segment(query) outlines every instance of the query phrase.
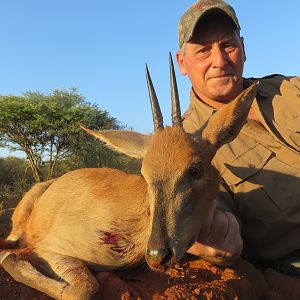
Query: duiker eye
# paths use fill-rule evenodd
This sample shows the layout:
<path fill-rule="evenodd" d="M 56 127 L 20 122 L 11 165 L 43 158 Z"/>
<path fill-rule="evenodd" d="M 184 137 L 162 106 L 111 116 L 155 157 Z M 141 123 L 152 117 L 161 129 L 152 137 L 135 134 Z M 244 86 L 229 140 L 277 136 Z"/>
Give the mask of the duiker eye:
<path fill-rule="evenodd" d="M 203 166 L 201 162 L 197 162 L 196 164 L 192 165 L 189 169 L 189 175 L 190 175 L 192 179 L 198 179 L 202 178 L 202 177 L 204 173 Z"/>

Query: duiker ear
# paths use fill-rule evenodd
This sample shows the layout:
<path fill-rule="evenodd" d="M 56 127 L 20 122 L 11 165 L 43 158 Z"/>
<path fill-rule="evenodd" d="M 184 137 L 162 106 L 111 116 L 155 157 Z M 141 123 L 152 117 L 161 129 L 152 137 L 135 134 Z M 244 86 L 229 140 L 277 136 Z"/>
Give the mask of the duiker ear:
<path fill-rule="evenodd" d="M 99 139 L 113 149 L 117 151 L 125 154 L 132 157 L 138 158 L 142 158 L 144 157 L 151 139 L 151 136 L 146 135 L 136 132 L 132 131 L 118 130 L 105 130 L 101 131 L 93 130 L 88 129 L 81 125 L 81 128 L 98 139 Z"/>
<path fill-rule="evenodd" d="M 202 132 L 202 139 L 207 142 L 209 148 L 211 148 L 212 155 L 212 159 L 218 149 L 223 145 L 232 141 L 238 134 L 245 123 L 250 109 L 253 101 L 256 95 L 258 83 L 255 83 L 245 90 L 235 99 L 229 104 L 212 115 L 206 126 Z"/>

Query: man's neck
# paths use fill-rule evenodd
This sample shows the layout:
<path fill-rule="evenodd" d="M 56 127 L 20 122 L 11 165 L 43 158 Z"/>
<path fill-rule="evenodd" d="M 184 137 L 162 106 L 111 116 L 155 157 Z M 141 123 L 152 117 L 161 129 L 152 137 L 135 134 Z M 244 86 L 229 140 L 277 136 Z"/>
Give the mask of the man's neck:
<path fill-rule="evenodd" d="M 201 97 L 197 94 L 195 90 L 193 88 L 194 93 L 199 101 L 201 101 L 205 103 L 211 107 L 215 109 L 219 109 L 223 107 L 232 101 L 233 99 L 226 101 L 223 102 L 210 99 L 206 97 Z"/>
<path fill-rule="evenodd" d="M 235 99 L 232 99 L 225 102 L 218 101 L 211 99 L 207 99 L 209 98 L 204 99 L 200 97 L 196 94 L 195 90 L 194 89 L 194 93 L 199 101 L 201 101 L 213 108 L 218 110 L 225 106 L 233 100 Z M 257 116 L 253 108 L 251 106 L 248 116 L 249 119 L 254 120 L 260 123 L 262 123 L 261 122 Z"/>

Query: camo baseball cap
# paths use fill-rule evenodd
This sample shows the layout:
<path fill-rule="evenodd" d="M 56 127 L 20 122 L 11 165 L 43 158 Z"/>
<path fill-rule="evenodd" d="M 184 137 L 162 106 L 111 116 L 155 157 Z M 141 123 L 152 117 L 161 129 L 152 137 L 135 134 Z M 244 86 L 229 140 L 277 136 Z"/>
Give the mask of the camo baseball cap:
<path fill-rule="evenodd" d="M 179 40 L 179 48 L 181 48 L 184 42 L 188 42 L 193 37 L 194 31 L 199 20 L 205 15 L 209 13 L 215 12 L 219 12 L 224 14 L 231 18 L 234 23 L 239 30 L 240 26 L 235 12 L 233 8 L 229 4 L 222 0 L 198 0 L 190 7 L 188 9 L 182 16 L 180 20 L 178 28 Z"/>

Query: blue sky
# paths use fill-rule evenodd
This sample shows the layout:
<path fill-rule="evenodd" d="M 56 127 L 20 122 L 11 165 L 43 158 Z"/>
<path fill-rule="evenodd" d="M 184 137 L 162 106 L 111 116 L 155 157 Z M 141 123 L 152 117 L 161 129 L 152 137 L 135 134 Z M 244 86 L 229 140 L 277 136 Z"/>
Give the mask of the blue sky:
<path fill-rule="evenodd" d="M 29 90 L 50 93 L 53 89 L 77 87 L 80 93 L 90 102 L 98 104 L 100 108 L 106 110 L 121 122 L 140 132 L 149 133 L 153 128 L 145 78 L 145 65 L 147 61 L 166 122 L 170 123 L 170 104 L 168 56 L 170 50 L 174 57 L 178 47 L 177 27 L 181 14 L 195 1 L 153 0 L 149 1 L 53 0 L 11 0 L 0 2 L 0 95 L 10 94 L 19 95 Z M 259 0 L 245 1 L 232 0 L 228 1 L 236 10 L 245 40 L 247 59 L 244 75 L 256 77 L 277 73 L 288 75 L 300 75 L 300 20 L 299 16 L 300 0 L 277 1 L 273 0 Z M 181 76 L 176 67 L 182 110 L 187 109 L 190 85 L 187 78 Z M 0 148 L 0 156 L 8 153 Z"/>

